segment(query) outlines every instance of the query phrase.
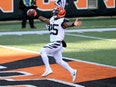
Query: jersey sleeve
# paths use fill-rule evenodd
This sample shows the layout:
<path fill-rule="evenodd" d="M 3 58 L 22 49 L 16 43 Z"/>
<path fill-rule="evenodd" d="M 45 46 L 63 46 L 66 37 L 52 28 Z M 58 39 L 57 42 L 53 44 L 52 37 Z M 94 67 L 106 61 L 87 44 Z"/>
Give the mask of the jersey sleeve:
<path fill-rule="evenodd" d="M 64 22 L 69 22 L 69 19 L 65 18 L 64 19 L 61 25 L 63 25 Z"/>
<path fill-rule="evenodd" d="M 69 22 L 69 19 L 66 18 L 65 17 L 63 22 Z"/>

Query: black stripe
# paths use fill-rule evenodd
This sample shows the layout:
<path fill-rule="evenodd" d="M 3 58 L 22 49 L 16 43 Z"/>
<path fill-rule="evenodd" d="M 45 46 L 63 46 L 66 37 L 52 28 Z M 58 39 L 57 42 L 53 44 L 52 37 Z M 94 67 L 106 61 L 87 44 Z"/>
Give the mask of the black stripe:
<path fill-rule="evenodd" d="M 35 57 L 24 59 L 11 62 L 7 63 L 1 64 L 0 65 L 7 67 L 8 68 L 0 69 L 0 71 L 9 70 L 16 69 L 25 68 L 29 67 L 38 66 L 44 65 L 41 57 L 39 56 L 35 56 Z M 50 64 L 55 64 L 56 63 L 54 58 L 49 56 L 49 60 Z M 68 61 L 72 61 L 67 59 L 66 59 L 62 59 L 68 62 Z"/>
<path fill-rule="evenodd" d="M 58 48 L 58 45 L 59 47 L 61 42 L 56 42 L 58 43 L 54 43 L 50 45 L 46 46 L 44 46 L 44 48 L 48 48 L 53 49 L 54 48 Z"/>

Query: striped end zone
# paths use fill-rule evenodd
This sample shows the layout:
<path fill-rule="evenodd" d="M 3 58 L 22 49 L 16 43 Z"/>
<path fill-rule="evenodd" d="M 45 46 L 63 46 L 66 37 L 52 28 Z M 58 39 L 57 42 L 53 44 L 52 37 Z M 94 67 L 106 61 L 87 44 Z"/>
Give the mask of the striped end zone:
<path fill-rule="evenodd" d="M 44 71 L 44 67 L 45 68 L 40 56 L 39 53 L 36 52 L 19 49 L 14 48 L 5 46 L 2 46 L 1 44 L 0 49 L 0 72 L 1 70 L 0 76 L 1 74 L 0 78 L 1 80 L 0 84 L 2 84 L 0 87 L 5 87 L 3 86 L 6 85 L 2 83 L 2 79 L 5 84 L 6 81 L 7 85 L 8 83 L 11 84 L 10 82 L 12 82 L 14 83 L 12 87 L 18 86 L 21 87 L 26 86 L 20 84 L 22 81 L 26 83 L 27 81 L 27 83 L 31 81 L 35 82 L 39 81 L 52 82 L 51 84 L 55 84 L 53 82 L 69 85 L 65 87 L 83 87 L 85 86 L 79 85 L 78 84 L 78 83 L 90 81 L 102 79 L 116 77 L 116 68 L 114 67 L 112 67 L 104 66 L 92 63 L 75 60 L 67 58 L 65 58 L 65 61 L 72 67 L 78 70 L 77 79 L 74 85 L 71 80 L 73 80 L 72 79 L 70 74 L 60 66 L 54 62 L 53 58 L 49 57 L 51 66 L 54 72 L 48 76 L 43 78 L 41 76 Z M 24 85 L 29 85 L 25 87 L 31 86 L 30 85 L 30 84 L 26 84 Z M 19 84 L 17 86 L 17 82 L 18 80 Z M 10 74 L 7 73 L 10 72 Z M 64 87 L 66 86 L 61 86 Z M 7 74 L 4 74 L 5 73 Z M 6 87 L 8 86 L 5 86 Z"/>

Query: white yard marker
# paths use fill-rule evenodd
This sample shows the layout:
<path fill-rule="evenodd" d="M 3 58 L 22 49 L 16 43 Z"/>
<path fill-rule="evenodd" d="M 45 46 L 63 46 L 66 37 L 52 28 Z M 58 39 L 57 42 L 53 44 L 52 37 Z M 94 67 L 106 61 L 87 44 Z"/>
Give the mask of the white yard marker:
<path fill-rule="evenodd" d="M 91 36 L 84 35 L 74 34 L 67 34 L 65 35 L 76 36 L 81 37 L 94 39 L 105 40 L 112 41 L 116 41 L 116 40 L 104 38 Z"/>
<path fill-rule="evenodd" d="M 38 35 L 44 34 L 48 34 L 50 32 L 47 30 L 44 30 L 40 31 L 25 31 L 11 32 L 0 32 L 0 36 L 7 35 L 22 35 L 35 34 L 40 34 Z M 100 28 L 98 29 L 82 29 L 72 30 L 68 30 L 67 28 L 66 32 L 77 32 L 81 33 L 86 32 L 98 32 L 111 31 L 116 31 L 116 28 Z"/>

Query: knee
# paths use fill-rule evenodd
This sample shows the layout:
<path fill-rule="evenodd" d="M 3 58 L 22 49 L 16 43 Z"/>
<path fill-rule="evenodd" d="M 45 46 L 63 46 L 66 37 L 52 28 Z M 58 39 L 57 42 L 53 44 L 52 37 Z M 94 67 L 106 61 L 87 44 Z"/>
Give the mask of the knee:
<path fill-rule="evenodd" d="M 40 52 L 40 55 L 46 54 L 45 50 L 43 48 Z"/>
<path fill-rule="evenodd" d="M 63 62 L 61 60 L 57 60 L 56 63 L 61 65 Z"/>

